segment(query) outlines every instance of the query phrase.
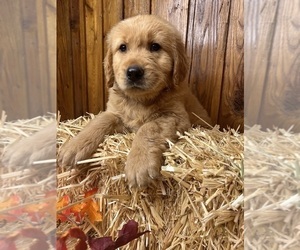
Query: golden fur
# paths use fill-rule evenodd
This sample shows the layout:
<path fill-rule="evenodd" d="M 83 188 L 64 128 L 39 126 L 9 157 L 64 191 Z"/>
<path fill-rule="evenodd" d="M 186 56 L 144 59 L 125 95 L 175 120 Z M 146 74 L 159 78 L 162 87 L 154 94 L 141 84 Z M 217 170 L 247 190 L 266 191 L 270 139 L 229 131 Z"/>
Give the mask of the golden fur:
<path fill-rule="evenodd" d="M 160 176 L 160 168 L 163 162 L 162 154 L 166 149 L 166 138 L 176 140 L 176 131 L 184 132 L 193 124 L 207 125 L 191 113 L 195 113 L 211 125 L 211 121 L 207 113 L 190 90 L 185 80 L 188 70 L 188 64 L 183 43 L 179 33 L 171 24 L 153 15 L 141 15 L 124 20 L 116 25 L 110 32 L 107 39 L 108 49 L 104 64 L 106 80 L 109 91 L 109 98 L 106 111 L 101 113 L 86 126 L 78 135 L 63 146 L 59 154 L 59 161 L 64 165 L 71 165 L 82 159 L 89 157 L 103 140 L 105 135 L 126 130 L 136 132 L 132 147 L 127 159 L 125 170 L 126 177 L 130 186 L 145 186 Z"/>

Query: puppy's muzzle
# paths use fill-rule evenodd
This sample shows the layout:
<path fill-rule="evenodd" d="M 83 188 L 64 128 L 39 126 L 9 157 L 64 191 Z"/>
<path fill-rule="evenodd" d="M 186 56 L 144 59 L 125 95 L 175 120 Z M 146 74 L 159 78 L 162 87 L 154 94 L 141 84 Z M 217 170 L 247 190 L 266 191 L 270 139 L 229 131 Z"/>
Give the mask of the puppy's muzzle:
<path fill-rule="evenodd" d="M 126 74 L 128 80 L 128 84 L 131 85 L 138 87 L 138 86 L 143 84 L 141 80 L 142 80 L 144 75 L 144 71 L 143 68 L 137 65 L 133 65 L 128 68 Z"/>

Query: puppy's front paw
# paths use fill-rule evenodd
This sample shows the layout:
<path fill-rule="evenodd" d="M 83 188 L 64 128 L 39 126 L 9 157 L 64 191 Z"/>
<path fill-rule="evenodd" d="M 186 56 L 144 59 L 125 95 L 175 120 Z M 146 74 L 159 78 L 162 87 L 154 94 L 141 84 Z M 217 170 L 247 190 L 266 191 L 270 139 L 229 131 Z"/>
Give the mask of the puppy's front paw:
<path fill-rule="evenodd" d="M 5 150 L 2 156 L 2 162 L 4 166 L 17 167 L 23 167 L 23 168 L 27 167 L 32 166 L 33 162 L 43 160 L 50 159 L 54 159 L 56 154 L 56 149 L 55 145 L 56 141 L 56 123 L 54 122 L 45 127 L 42 127 L 39 131 L 32 135 L 26 138 L 22 138 L 22 139 L 9 145 Z"/>
<path fill-rule="evenodd" d="M 92 141 L 90 141 L 86 138 L 82 138 L 78 137 L 73 138 L 62 146 L 58 154 L 58 161 L 60 165 L 65 166 L 75 166 L 78 161 L 86 159 L 92 155 L 96 149 L 97 148 L 97 144 Z"/>
<path fill-rule="evenodd" d="M 129 154 L 128 157 L 125 168 L 125 173 L 128 183 L 130 187 L 145 187 L 147 186 L 160 177 L 160 170 L 162 162 L 162 154 L 159 152 L 153 152 L 140 149 L 132 149 Z"/>

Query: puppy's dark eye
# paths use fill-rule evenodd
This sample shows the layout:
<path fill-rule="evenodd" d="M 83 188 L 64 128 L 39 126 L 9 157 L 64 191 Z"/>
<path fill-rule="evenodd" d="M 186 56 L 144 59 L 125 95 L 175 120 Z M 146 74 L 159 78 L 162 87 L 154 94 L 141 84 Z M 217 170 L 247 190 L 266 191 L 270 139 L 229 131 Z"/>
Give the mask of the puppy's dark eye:
<path fill-rule="evenodd" d="M 126 52 L 127 48 L 128 47 L 124 44 L 121 44 L 119 48 L 120 51 L 122 52 Z"/>
<path fill-rule="evenodd" d="M 153 52 L 159 51 L 161 48 L 161 46 L 157 43 L 152 43 L 150 46 L 150 51 Z"/>

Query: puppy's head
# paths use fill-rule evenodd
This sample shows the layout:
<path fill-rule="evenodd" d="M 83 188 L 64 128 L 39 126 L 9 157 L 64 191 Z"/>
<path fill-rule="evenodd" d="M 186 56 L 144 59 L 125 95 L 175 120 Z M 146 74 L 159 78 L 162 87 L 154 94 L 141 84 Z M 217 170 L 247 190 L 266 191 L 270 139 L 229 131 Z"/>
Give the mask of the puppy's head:
<path fill-rule="evenodd" d="M 115 83 L 127 96 L 148 99 L 156 96 L 165 89 L 169 89 L 178 85 L 185 79 L 188 69 L 188 65 L 184 46 L 179 33 L 173 26 L 164 20 L 152 15 L 140 15 L 125 20 L 116 25 L 110 32 L 107 38 L 108 48 L 104 63 L 105 74 L 108 87 L 112 87 Z"/>

